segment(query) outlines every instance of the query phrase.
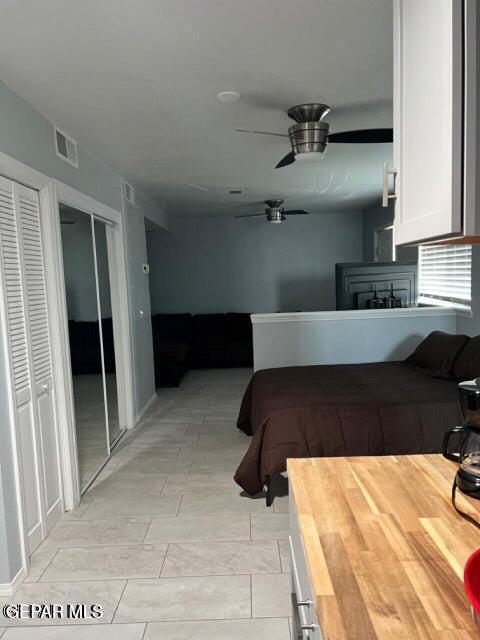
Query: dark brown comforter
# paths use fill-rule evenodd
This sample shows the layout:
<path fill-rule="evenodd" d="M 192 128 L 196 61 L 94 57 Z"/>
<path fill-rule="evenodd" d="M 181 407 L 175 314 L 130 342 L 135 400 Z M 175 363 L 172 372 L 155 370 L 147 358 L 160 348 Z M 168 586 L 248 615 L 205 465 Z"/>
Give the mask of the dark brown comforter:
<path fill-rule="evenodd" d="M 286 470 L 286 458 L 323 456 L 405 454 L 441 452 L 443 435 L 460 420 L 455 382 L 432 378 L 402 362 L 384 362 L 368 364 L 292 367 L 263 370 L 254 374 L 244 395 L 237 424 L 240 429 L 254 437 L 235 475 L 235 481 L 251 495 L 261 491 L 268 478 Z"/>

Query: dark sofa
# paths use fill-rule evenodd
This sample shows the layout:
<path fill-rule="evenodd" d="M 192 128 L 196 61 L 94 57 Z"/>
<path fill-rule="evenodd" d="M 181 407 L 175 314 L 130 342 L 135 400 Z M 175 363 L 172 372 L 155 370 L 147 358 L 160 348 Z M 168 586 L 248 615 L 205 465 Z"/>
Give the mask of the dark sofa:
<path fill-rule="evenodd" d="M 156 386 L 177 386 L 186 369 L 195 368 L 247 367 L 253 365 L 253 345 L 250 315 L 241 313 L 229 313 L 225 314 L 157 314 L 152 317 L 152 328 Z"/>

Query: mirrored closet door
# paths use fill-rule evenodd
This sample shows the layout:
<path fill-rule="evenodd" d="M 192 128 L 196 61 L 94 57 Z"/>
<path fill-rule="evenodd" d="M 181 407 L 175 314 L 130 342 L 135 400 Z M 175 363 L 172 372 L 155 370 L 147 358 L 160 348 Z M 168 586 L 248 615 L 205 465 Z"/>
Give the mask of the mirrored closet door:
<path fill-rule="evenodd" d="M 85 491 L 109 458 L 111 450 L 122 434 L 124 430 L 119 418 L 115 349 L 115 315 L 112 303 L 111 288 L 111 266 L 115 264 L 114 244 L 111 240 L 111 225 L 87 213 L 60 204 L 60 215 L 72 374 L 80 484 L 81 492 Z"/>

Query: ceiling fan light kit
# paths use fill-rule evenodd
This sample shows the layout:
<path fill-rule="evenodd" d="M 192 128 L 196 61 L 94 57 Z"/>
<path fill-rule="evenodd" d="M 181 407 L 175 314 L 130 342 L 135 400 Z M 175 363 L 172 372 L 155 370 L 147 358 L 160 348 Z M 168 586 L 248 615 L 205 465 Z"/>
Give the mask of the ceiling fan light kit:
<path fill-rule="evenodd" d="M 290 210 L 286 211 L 282 206 L 284 201 L 281 199 L 265 200 L 266 207 L 264 213 L 259 213 L 236 216 L 236 219 L 260 217 L 266 216 L 267 221 L 272 224 L 279 224 L 286 220 L 287 216 L 292 215 L 309 215 L 309 212 L 304 210 Z"/>
<path fill-rule="evenodd" d="M 289 126 L 288 133 L 292 149 L 295 156 L 304 153 L 324 153 L 328 142 L 329 124 L 321 120 L 330 112 L 329 106 L 319 103 L 313 103 L 311 104 L 298 105 L 289 109 L 287 113 L 289 117 L 295 120 L 296 124 Z"/>
<path fill-rule="evenodd" d="M 283 200 L 268 200 L 265 202 L 267 206 L 265 210 L 268 222 L 274 224 L 279 224 L 283 222 L 286 218 L 282 209 L 281 206 L 283 204 Z"/>
<path fill-rule="evenodd" d="M 269 132 L 237 129 L 238 132 L 276 136 L 289 138 L 292 150 L 276 165 L 276 169 L 284 167 L 300 160 L 311 160 L 319 158 L 325 153 L 328 143 L 360 143 L 360 144 L 393 142 L 393 128 L 376 128 L 335 133 L 329 134 L 330 125 L 322 120 L 330 111 L 330 107 L 322 103 L 307 103 L 292 107 L 287 111 L 287 115 L 294 120 L 296 124 L 289 126 L 288 135 Z"/>

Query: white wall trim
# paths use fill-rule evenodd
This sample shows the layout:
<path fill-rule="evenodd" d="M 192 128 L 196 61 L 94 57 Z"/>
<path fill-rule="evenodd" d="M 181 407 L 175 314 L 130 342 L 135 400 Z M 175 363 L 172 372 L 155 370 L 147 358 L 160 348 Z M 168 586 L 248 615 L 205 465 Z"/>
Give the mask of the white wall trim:
<path fill-rule="evenodd" d="M 268 323 L 293 322 L 308 322 L 371 319 L 407 317 L 450 316 L 457 316 L 457 310 L 452 308 L 444 307 L 411 307 L 413 308 L 391 309 L 346 310 L 342 311 L 302 312 L 294 313 L 253 314 L 250 316 L 252 324 Z"/>
<path fill-rule="evenodd" d="M 142 418 L 148 410 L 153 403 L 157 400 L 158 396 L 156 392 L 151 396 L 151 397 L 145 404 L 141 410 L 137 413 L 136 418 L 136 423 L 138 423 Z"/>
<path fill-rule="evenodd" d="M 57 182 L 53 180 L 47 188 L 40 191 L 41 211 L 46 211 L 50 214 L 43 216 L 44 246 L 47 287 L 47 296 L 49 304 L 55 378 L 58 386 L 56 395 L 59 430 L 58 435 L 62 477 L 64 508 L 71 511 L 76 505 L 80 498 L 77 444 L 75 434 L 75 414 L 73 400 L 73 386 L 71 377 L 67 311 L 66 304 L 63 259 L 61 248 L 61 231 L 58 210 Z"/>
<path fill-rule="evenodd" d="M 57 191 L 57 197 L 59 201 L 70 206 L 93 214 L 110 222 L 121 224 L 122 218 L 120 212 L 96 200 L 57 180 L 54 180 Z"/>
<path fill-rule="evenodd" d="M 14 595 L 17 590 L 24 580 L 27 574 L 27 571 L 25 567 L 22 567 L 10 583 L 0 583 L 0 598 L 7 597 Z"/>
<path fill-rule="evenodd" d="M 119 293 L 112 298 L 112 303 L 116 308 L 114 314 L 118 323 L 122 346 L 115 353 L 119 356 L 120 360 L 117 370 L 119 397 L 124 399 L 123 412 L 125 416 L 119 415 L 129 429 L 134 425 L 135 408 L 132 357 L 132 332 L 128 314 L 123 313 L 123 309 L 129 309 L 128 298 L 128 277 L 123 219 L 121 212 L 105 205 L 65 184 L 55 181 L 57 198 L 57 205 L 61 202 L 75 208 L 92 214 L 97 218 L 113 224 L 113 239 L 116 262 L 116 268 L 111 270 L 110 277 L 116 279 Z M 68 321 L 63 274 L 63 259 L 60 254 L 60 259 L 62 263 L 61 274 L 62 283 L 56 293 L 61 297 L 66 322 L 68 327 Z M 58 227 L 59 245 L 61 254 L 60 216 L 56 216 L 56 223 Z M 66 335 L 66 351 L 68 355 L 68 335 Z M 71 378 L 70 363 L 68 361 L 68 374 Z"/>

